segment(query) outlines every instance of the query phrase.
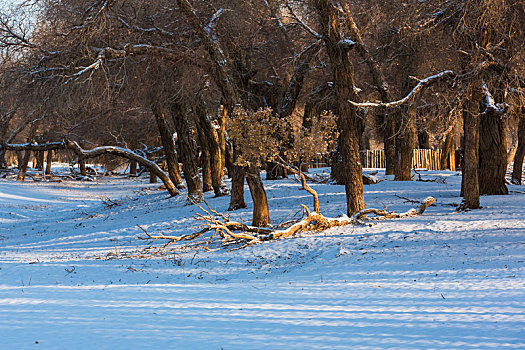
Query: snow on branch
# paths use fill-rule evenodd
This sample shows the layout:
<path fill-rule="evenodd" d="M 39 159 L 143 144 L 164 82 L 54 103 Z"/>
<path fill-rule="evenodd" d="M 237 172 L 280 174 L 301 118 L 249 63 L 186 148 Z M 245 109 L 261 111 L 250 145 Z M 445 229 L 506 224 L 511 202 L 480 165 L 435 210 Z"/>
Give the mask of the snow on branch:
<path fill-rule="evenodd" d="M 506 108 L 506 104 L 504 103 L 500 103 L 496 104 L 494 99 L 488 88 L 488 85 L 485 83 L 482 84 L 482 89 L 485 96 L 484 101 L 483 101 L 485 105 L 485 110 L 483 113 L 485 114 L 492 111 L 496 113 L 497 114 L 502 114 L 505 112 Z"/>
<path fill-rule="evenodd" d="M 410 93 L 401 99 L 396 101 L 390 102 L 370 102 L 360 103 L 352 101 L 347 101 L 351 104 L 356 107 L 371 108 L 379 107 L 388 108 L 396 107 L 401 105 L 407 102 L 414 97 L 419 93 L 432 84 L 443 79 L 448 78 L 454 78 L 458 76 L 454 71 L 447 70 L 420 80 L 418 84 L 414 87 Z"/>

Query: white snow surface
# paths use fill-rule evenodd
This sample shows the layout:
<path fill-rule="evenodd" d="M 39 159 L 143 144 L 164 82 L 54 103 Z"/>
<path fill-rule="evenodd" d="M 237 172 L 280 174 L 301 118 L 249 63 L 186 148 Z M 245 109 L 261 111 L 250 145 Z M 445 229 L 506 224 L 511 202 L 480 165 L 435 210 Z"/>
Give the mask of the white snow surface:
<path fill-rule="evenodd" d="M 395 196 L 420 201 L 431 195 L 437 202 L 421 216 L 377 222 L 372 226 L 346 226 L 251 246 L 235 251 L 214 244 L 211 252 L 191 248 L 170 250 L 163 256 L 129 257 L 145 248 L 145 242 L 135 238 L 143 233 L 137 224 L 149 232 L 175 235 L 193 232 L 199 224 L 191 216 L 200 210 L 187 202 L 183 196 L 170 198 L 144 178 L 112 177 L 89 182 L 67 181 L 60 183 L 27 181 L 22 183 L 0 178 L 0 349 L 139 349 L 143 348 L 174 349 L 478 349 L 525 348 L 525 186 L 510 186 L 510 196 L 482 196 L 482 210 L 456 213 L 453 204 L 459 204 L 460 175 L 454 172 L 422 172 L 424 179 L 440 179 L 436 182 L 394 182 L 380 171 L 378 177 L 385 181 L 365 187 L 366 206 L 403 212 L 418 205 Z M 265 181 L 273 224 L 277 224 L 302 204 L 311 205 L 311 198 L 293 178 L 277 181 Z M 345 212 L 344 186 L 311 184 L 319 193 L 322 212 L 328 216 L 337 216 Z M 210 206 L 222 211 L 227 208 L 229 197 L 214 198 L 208 193 L 205 197 Z M 252 203 L 246 191 L 247 209 L 233 212 L 232 217 L 250 222 Z"/>

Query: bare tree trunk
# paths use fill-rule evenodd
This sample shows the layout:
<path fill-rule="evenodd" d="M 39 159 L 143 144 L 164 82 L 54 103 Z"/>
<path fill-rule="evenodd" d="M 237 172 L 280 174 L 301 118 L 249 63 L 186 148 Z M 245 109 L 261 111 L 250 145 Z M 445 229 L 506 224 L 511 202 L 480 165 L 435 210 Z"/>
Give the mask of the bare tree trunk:
<path fill-rule="evenodd" d="M 267 198 L 261 178 L 259 169 L 255 167 L 248 167 L 246 173 L 246 180 L 248 184 L 252 198 L 254 204 L 253 213 L 252 225 L 258 227 L 265 227 L 269 225 L 270 221 Z"/>
<path fill-rule="evenodd" d="M 518 132 L 518 146 L 517 150 L 515 154 L 513 167 L 512 178 L 512 183 L 514 184 L 521 185 L 523 169 L 523 164 L 525 153 L 525 116 L 522 116 L 519 121 Z"/>
<path fill-rule="evenodd" d="M 216 131 L 218 139 L 220 150 L 221 159 L 220 170 L 220 180 L 222 185 L 224 185 L 223 189 L 224 191 L 225 186 L 223 183 L 224 169 L 226 165 L 226 156 L 225 158 L 226 150 L 226 127 L 229 110 L 223 106 L 220 110 L 218 121 L 219 128 Z M 228 192 L 223 193 L 228 195 Z"/>
<path fill-rule="evenodd" d="M 227 174 L 228 178 L 232 178 L 233 166 L 234 166 L 233 157 L 233 147 L 230 141 L 228 139 L 225 144 L 225 154 L 224 152 L 225 167 L 227 171 Z"/>
<path fill-rule="evenodd" d="M 445 140 L 443 145 L 442 152 L 440 162 L 440 168 L 443 170 L 455 170 L 455 164 L 451 164 L 451 156 L 454 151 L 455 151 L 454 138 L 454 131 L 452 130 L 446 135 Z"/>
<path fill-rule="evenodd" d="M 41 151 L 37 152 L 35 152 L 36 164 L 35 168 L 40 171 L 42 171 L 44 170 L 44 166 L 45 152 Z"/>
<path fill-rule="evenodd" d="M 54 151 L 51 150 L 47 151 L 46 160 L 45 176 L 46 175 L 50 175 L 51 173 L 52 162 L 53 156 L 53 152 Z"/>
<path fill-rule="evenodd" d="M 187 114 L 187 113 L 180 104 L 174 103 L 171 108 L 172 116 L 178 136 L 178 142 L 182 160 L 184 177 L 185 178 L 188 191 L 188 197 L 191 202 L 197 203 L 203 200 L 202 186 L 196 162 L 196 147 L 193 139 Z"/>
<path fill-rule="evenodd" d="M 491 109 L 489 109 L 486 114 L 482 116 L 480 123 L 480 139 L 479 156 L 480 160 L 479 179 L 480 195 L 503 195 L 508 194 L 508 190 L 506 186 L 505 176 L 507 165 L 506 158 L 505 135 L 503 121 L 500 115 Z"/>
<path fill-rule="evenodd" d="M 348 48 L 341 44 L 344 40 L 339 31 L 339 24 L 335 15 L 335 9 L 330 0 L 315 0 L 315 4 L 323 37 L 330 63 L 336 96 L 336 113 L 341 137 L 339 150 L 341 154 L 345 177 L 344 176 L 347 207 L 347 215 L 351 216 L 365 207 L 362 174 L 362 168 L 359 151 L 359 141 L 363 129 L 355 107 L 347 102 L 350 100 L 355 101 L 359 98 L 354 90 L 354 69 L 348 54 Z"/>
<path fill-rule="evenodd" d="M 24 157 L 25 153 L 22 151 L 16 151 L 17 163 L 17 169 L 19 170 L 21 169 L 24 162 Z"/>
<path fill-rule="evenodd" d="M 210 161 L 211 163 L 208 141 L 197 118 L 196 117 L 197 130 L 199 139 L 200 149 L 200 160 L 202 176 L 202 180 L 203 192 L 208 192 L 213 190 L 212 181 L 211 168 Z"/>
<path fill-rule="evenodd" d="M 396 122 L 394 113 L 390 112 L 386 117 L 385 124 L 383 132 L 384 134 L 383 138 L 384 144 L 384 151 L 386 167 L 385 171 L 385 175 L 394 175 L 395 170 L 396 156 Z"/>
<path fill-rule="evenodd" d="M 462 190 L 463 202 L 460 208 L 463 209 L 476 209 L 480 208 L 479 177 L 479 124 L 477 115 L 477 108 L 473 109 L 472 107 L 477 106 L 477 101 L 479 101 L 480 97 L 475 91 L 472 96 L 472 100 L 469 102 L 470 110 L 463 110 L 464 124 L 464 154 L 463 163 L 462 186 Z"/>
<path fill-rule="evenodd" d="M 330 161 L 331 165 L 331 171 L 330 175 L 332 180 L 339 185 L 345 185 L 345 171 L 343 163 L 342 156 L 340 150 L 342 146 L 341 143 L 342 142 L 341 138 L 341 134 L 340 134 L 337 141 L 337 145 L 334 151 L 332 152 Z"/>
<path fill-rule="evenodd" d="M 23 181 L 25 180 L 25 176 L 28 168 L 28 164 L 31 156 L 32 151 L 26 150 L 28 151 L 25 151 L 24 155 L 21 161 L 21 163 L 19 163 L 19 173 L 17 177 L 17 181 Z"/>
<path fill-rule="evenodd" d="M 86 163 L 84 159 L 83 159 L 79 160 L 80 175 L 85 176 L 87 176 L 86 165 Z"/>
<path fill-rule="evenodd" d="M 207 113 L 199 96 L 194 107 L 195 120 L 199 133 L 202 148 L 207 150 L 208 154 L 203 153 L 205 157 L 208 156 L 210 182 L 216 197 L 227 195 L 229 192 L 227 187 L 224 182 L 224 157 L 225 159 L 223 148 L 224 137 L 222 127 L 218 129 L 215 128 Z M 203 167 L 203 178 L 204 176 L 204 165 Z"/>
<path fill-rule="evenodd" d="M 6 158 L 6 154 L 5 150 L 0 150 L 0 169 L 3 169 L 8 168 L 8 164 Z"/>
<path fill-rule="evenodd" d="M 170 129 L 167 121 L 165 107 L 158 101 L 152 104 L 151 108 L 156 120 L 165 156 L 166 163 L 168 170 L 168 174 L 171 180 L 178 189 L 184 188 L 182 178 L 179 169 L 178 157 L 177 155 L 173 138 L 173 134 Z"/>
<path fill-rule="evenodd" d="M 237 210 L 242 208 L 246 208 L 247 206 L 244 199 L 244 188 L 245 168 L 241 166 L 234 165 L 233 164 L 231 168 L 232 184 L 230 202 L 228 210 L 232 211 L 233 210 Z"/>
<path fill-rule="evenodd" d="M 130 169 L 129 174 L 132 175 L 136 175 L 137 173 L 137 162 L 133 160 L 131 161 L 130 162 Z"/>
<path fill-rule="evenodd" d="M 411 181 L 411 173 L 413 157 L 413 151 L 415 140 L 415 136 L 414 117 L 410 111 L 407 114 L 405 123 L 401 127 L 403 115 L 398 115 L 399 121 L 399 127 L 398 136 L 396 140 L 396 154 L 395 177 L 395 181 Z"/>
<path fill-rule="evenodd" d="M 429 133 L 426 131 L 428 130 L 419 130 L 418 135 L 418 144 L 420 149 L 430 149 L 430 140 Z"/>
<path fill-rule="evenodd" d="M 266 167 L 266 179 L 269 180 L 275 180 L 282 179 L 287 177 L 287 174 L 286 169 L 279 164 L 275 162 L 267 162 Z"/>

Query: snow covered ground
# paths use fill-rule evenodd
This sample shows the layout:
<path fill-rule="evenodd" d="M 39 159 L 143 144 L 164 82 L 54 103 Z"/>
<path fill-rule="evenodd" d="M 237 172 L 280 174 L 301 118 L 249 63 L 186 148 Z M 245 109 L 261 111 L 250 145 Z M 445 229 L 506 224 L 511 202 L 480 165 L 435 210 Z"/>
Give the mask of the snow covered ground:
<path fill-rule="evenodd" d="M 199 209 L 187 204 L 182 196 L 169 199 L 166 193 L 147 183 L 147 179 L 107 178 L 91 182 L 64 181 L 60 183 L 0 180 L 0 349 L 53 349 L 76 348 L 116 349 L 142 348 L 201 349 L 281 349 L 482 348 L 525 348 L 525 186 L 510 186 L 510 196 L 488 196 L 481 198 L 484 209 L 456 214 L 454 205 L 459 203 L 460 176 L 451 172 L 422 172 L 424 179 L 439 179 L 435 182 L 384 182 L 366 187 L 366 206 L 401 211 L 417 206 L 397 196 L 419 201 L 432 195 L 438 200 L 423 216 L 380 222 L 372 226 L 348 226 L 253 246 L 240 250 L 219 249 L 209 252 L 191 249 L 174 250 L 161 257 L 132 257 L 141 254 L 145 242 L 136 239 L 142 232 L 137 224 L 151 233 L 180 234 L 193 231 L 197 224 L 191 217 Z M 311 206 L 311 197 L 292 179 L 266 183 L 272 220 L 277 224 L 303 203 Z M 320 193 L 321 209 L 326 216 L 337 216 L 345 211 L 344 187 L 318 184 L 311 186 Z M 227 207 L 228 198 L 213 198 L 207 193 L 206 198 L 210 206 L 222 211 Z M 232 214 L 249 222 L 251 202 L 247 191 L 248 208 Z"/>

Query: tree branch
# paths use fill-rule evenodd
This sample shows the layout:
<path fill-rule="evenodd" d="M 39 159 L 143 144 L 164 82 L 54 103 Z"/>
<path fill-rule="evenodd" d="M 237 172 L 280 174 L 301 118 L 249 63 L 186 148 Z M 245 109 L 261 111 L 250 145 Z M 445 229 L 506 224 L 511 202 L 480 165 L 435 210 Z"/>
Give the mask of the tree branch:
<path fill-rule="evenodd" d="M 418 84 L 414 87 L 410 93 L 403 98 L 399 100 L 391 102 L 370 102 L 360 103 L 352 101 L 347 101 L 351 104 L 356 107 L 373 108 L 380 107 L 387 108 L 391 108 L 399 106 L 407 102 L 413 98 L 422 91 L 434 83 L 438 81 L 442 80 L 446 78 L 454 78 L 458 76 L 454 71 L 447 70 L 420 80 Z"/>

